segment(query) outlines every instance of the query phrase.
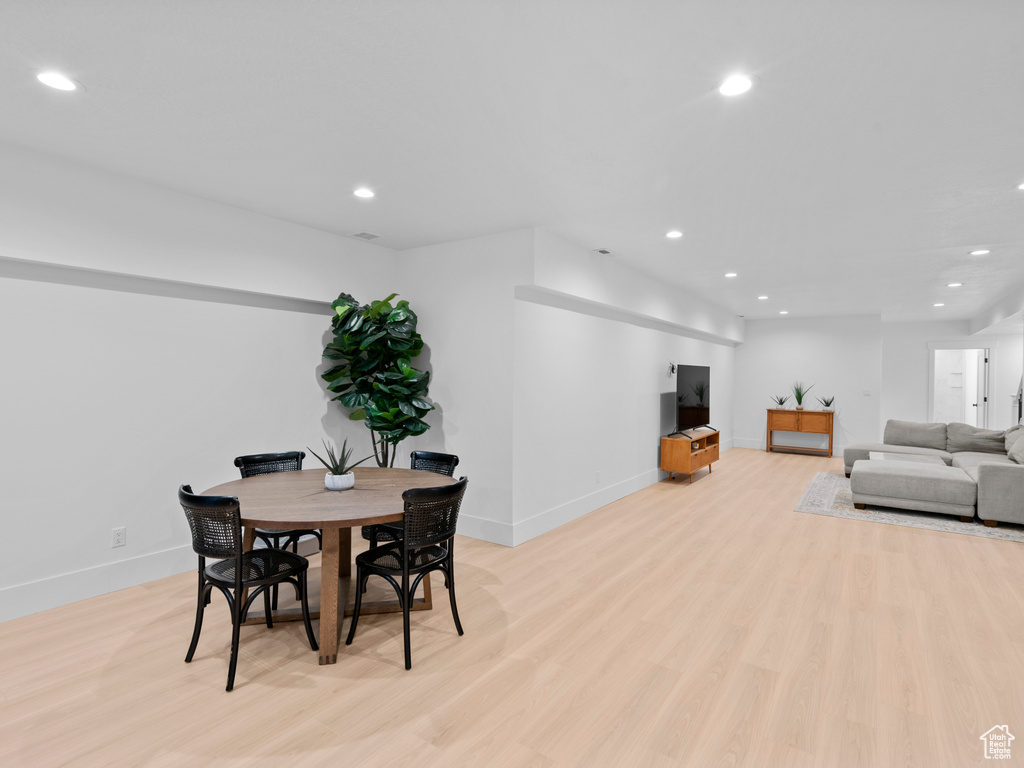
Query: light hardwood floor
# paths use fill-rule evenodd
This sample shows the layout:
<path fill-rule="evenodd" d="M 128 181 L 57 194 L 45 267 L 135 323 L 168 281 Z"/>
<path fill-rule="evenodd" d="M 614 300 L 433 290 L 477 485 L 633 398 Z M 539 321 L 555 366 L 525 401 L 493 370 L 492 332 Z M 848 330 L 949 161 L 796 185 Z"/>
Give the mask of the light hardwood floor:
<path fill-rule="evenodd" d="M 216 595 L 193 664 L 184 664 L 194 612 L 194 573 L 182 574 L 0 625 L 0 766 L 720 766 L 961 766 L 986 764 L 979 736 L 995 725 L 1009 724 L 1024 762 L 1024 544 L 795 513 L 794 507 L 815 471 L 842 472 L 841 460 L 733 449 L 691 485 L 682 479 L 661 482 L 514 549 L 457 538 L 457 590 L 466 636 L 456 636 L 439 577 L 434 580 L 435 610 L 413 615 L 413 670 L 403 670 L 400 617 L 364 616 L 353 647 L 341 646 L 338 665 L 321 667 L 306 643 L 300 622 L 244 629 L 235 692 L 224 692 L 230 629 L 222 598 Z"/>

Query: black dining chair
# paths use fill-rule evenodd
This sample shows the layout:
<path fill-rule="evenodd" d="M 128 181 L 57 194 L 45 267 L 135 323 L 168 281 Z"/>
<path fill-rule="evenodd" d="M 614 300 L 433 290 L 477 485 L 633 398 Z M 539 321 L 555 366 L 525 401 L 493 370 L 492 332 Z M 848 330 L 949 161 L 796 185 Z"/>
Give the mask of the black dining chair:
<path fill-rule="evenodd" d="M 280 472 L 301 470 L 305 453 L 301 451 L 239 456 L 234 459 L 234 465 L 239 468 L 241 477 L 244 478 Z M 285 549 L 291 546 L 293 552 L 298 553 L 298 543 L 302 536 L 310 535 L 316 537 L 319 549 L 322 549 L 322 533 L 315 529 L 273 529 L 256 527 L 254 531 L 256 538 L 260 539 L 268 548 Z M 276 610 L 278 606 L 278 592 L 275 586 L 272 595 L 272 607 Z"/>
<path fill-rule="evenodd" d="M 410 469 L 430 471 L 451 477 L 459 463 L 458 455 L 423 451 L 412 451 Z M 361 530 L 362 537 L 370 542 L 370 547 L 376 547 L 380 543 L 394 542 L 401 539 L 403 530 L 403 521 L 378 524 L 363 526 Z"/>
<path fill-rule="evenodd" d="M 432 571 L 439 570 L 444 573 L 453 617 L 458 634 L 464 635 L 456 604 L 453 561 L 451 545 L 455 534 L 459 512 L 468 482 L 465 476 L 457 482 L 444 487 L 409 489 L 403 493 L 405 522 L 404 534 L 401 540 L 371 548 L 356 556 L 357 576 L 356 601 L 346 645 L 352 644 L 359 618 L 363 594 L 369 575 L 379 575 L 391 584 L 398 595 L 403 614 L 403 626 L 406 670 L 411 669 L 410 614 L 413 598 L 422 579 Z"/>
<path fill-rule="evenodd" d="M 227 600 L 232 619 L 232 641 L 226 691 L 232 691 L 237 663 L 240 628 L 253 601 L 263 593 L 266 627 L 273 628 L 269 587 L 288 582 L 294 586 L 302 611 L 307 637 L 313 650 L 319 650 L 310 619 L 307 596 L 307 577 L 308 561 L 298 554 L 274 548 L 262 548 L 243 552 L 239 500 L 235 497 L 203 496 L 194 494 L 188 484 L 179 487 L 178 498 L 190 526 L 193 549 L 198 556 L 198 585 L 197 610 L 193 635 L 185 660 L 191 662 L 199 640 L 206 605 L 209 601 L 213 588 L 220 590 Z M 244 589 L 252 590 L 247 599 L 241 603 Z M 206 557 L 219 559 L 207 566 Z"/>

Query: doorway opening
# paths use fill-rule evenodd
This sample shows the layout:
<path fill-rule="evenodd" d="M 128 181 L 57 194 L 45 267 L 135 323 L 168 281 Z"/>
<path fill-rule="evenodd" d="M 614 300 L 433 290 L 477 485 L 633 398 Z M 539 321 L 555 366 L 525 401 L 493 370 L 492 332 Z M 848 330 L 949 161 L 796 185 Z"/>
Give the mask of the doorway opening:
<path fill-rule="evenodd" d="M 930 422 L 959 422 L 987 429 L 989 417 L 989 366 L 990 356 L 988 348 L 939 348 L 931 349 L 930 404 Z"/>

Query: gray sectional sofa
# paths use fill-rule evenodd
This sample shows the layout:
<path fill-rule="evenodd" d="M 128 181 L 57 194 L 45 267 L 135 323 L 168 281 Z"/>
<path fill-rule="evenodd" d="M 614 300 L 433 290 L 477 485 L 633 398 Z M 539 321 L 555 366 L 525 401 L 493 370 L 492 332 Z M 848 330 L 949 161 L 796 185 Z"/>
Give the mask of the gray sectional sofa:
<path fill-rule="evenodd" d="M 955 515 L 971 520 L 975 514 L 989 526 L 1002 522 L 1024 524 L 1024 426 L 1020 425 L 1004 431 L 983 429 L 960 423 L 922 423 L 891 420 L 886 425 L 882 443 L 858 443 L 847 446 L 844 451 L 845 473 L 850 477 L 854 503 L 859 509 L 868 504 Z"/>

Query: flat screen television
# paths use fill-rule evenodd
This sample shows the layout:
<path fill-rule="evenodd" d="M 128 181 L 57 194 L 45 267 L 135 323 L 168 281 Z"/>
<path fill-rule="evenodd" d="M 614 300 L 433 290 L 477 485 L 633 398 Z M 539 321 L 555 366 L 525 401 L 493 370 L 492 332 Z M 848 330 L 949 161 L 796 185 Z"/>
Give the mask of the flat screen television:
<path fill-rule="evenodd" d="M 700 427 L 710 426 L 710 366 L 676 365 L 676 404 L 677 418 L 676 431 L 681 432 Z"/>

